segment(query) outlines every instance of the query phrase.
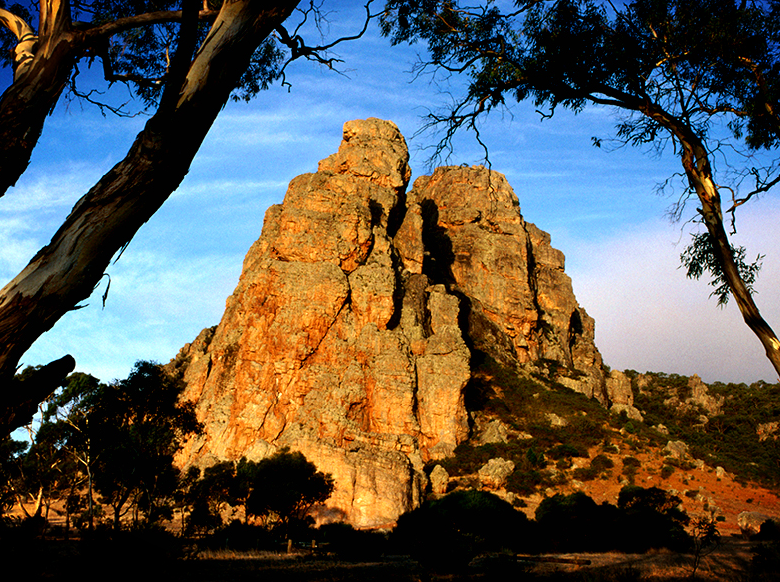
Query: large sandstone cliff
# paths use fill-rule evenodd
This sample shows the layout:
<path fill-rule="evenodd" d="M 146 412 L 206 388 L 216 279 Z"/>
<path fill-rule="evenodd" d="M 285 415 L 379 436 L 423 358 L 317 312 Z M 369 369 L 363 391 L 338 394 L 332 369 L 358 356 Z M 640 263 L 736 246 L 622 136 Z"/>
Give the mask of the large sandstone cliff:
<path fill-rule="evenodd" d="M 262 234 L 246 256 L 240 281 L 218 326 L 203 331 L 171 364 L 184 369 L 188 398 L 194 400 L 206 433 L 188 443 L 180 458 L 181 464 L 208 464 L 219 459 L 260 458 L 285 445 L 300 451 L 335 479 L 336 489 L 321 517 L 346 519 L 359 527 L 388 524 L 419 503 L 425 480 L 423 463 L 448 456 L 472 431 L 462 392 L 471 378 L 474 355 L 487 356 L 515 369 L 553 374 L 557 381 L 609 405 L 610 393 L 594 338 L 594 322 L 576 302 L 561 253 L 550 246 L 550 236 L 522 218 L 517 198 L 503 175 L 480 167 L 445 167 L 417 180 L 407 193 L 410 173 L 406 143 L 394 124 L 374 119 L 346 123 L 339 152 L 320 162 L 318 172 L 299 176 L 291 182 L 283 203 L 267 209 Z"/>

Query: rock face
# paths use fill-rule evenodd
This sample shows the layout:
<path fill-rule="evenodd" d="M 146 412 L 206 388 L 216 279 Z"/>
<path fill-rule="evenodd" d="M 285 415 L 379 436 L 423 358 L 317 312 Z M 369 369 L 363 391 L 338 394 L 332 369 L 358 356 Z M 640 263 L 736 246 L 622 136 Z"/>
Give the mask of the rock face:
<path fill-rule="evenodd" d="M 206 433 L 188 443 L 178 459 L 181 464 L 207 465 L 222 459 L 261 458 L 286 445 L 299 451 L 335 479 L 335 491 L 319 519 L 346 519 L 358 527 L 384 526 L 418 505 L 426 482 L 423 463 L 448 456 L 471 432 L 463 391 L 471 376 L 473 355 L 487 356 L 515 368 L 553 369 L 556 380 L 609 405 L 601 358 L 594 344 L 594 322 L 576 303 L 561 252 L 550 247 L 550 237 L 521 217 L 518 200 L 503 175 L 478 167 L 447 167 L 421 178 L 406 192 L 410 174 L 406 144 L 394 123 L 374 119 L 346 123 L 339 152 L 320 162 L 318 172 L 300 176 L 291 181 L 283 204 L 268 208 L 262 233 L 245 258 L 242 275 L 218 327 L 205 330 L 181 351 L 170 366 L 182 368 L 187 386 L 185 397 L 194 401 Z"/>
<path fill-rule="evenodd" d="M 643 419 L 641 412 L 635 408 L 632 388 L 630 379 L 622 372 L 613 369 L 606 378 L 606 386 L 607 396 L 611 404 L 610 411 L 618 414 L 625 412 L 628 418 L 635 420 L 642 421 Z"/>

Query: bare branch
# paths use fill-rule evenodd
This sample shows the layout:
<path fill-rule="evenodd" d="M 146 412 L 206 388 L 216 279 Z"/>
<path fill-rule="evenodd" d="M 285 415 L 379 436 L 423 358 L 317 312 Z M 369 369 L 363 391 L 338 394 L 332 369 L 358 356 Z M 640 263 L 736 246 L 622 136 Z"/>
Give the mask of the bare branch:
<path fill-rule="evenodd" d="M 98 107 L 104 117 L 107 111 L 119 117 L 123 117 L 130 118 L 135 117 L 141 113 L 132 114 L 125 110 L 126 102 L 119 106 L 113 106 L 93 98 L 93 95 L 102 95 L 102 92 L 93 89 L 86 93 L 80 92 L 77 88 L 75 80 L 79 72 L 77 66 L 75 71 L 69 82 L 70 93 L 80 99 Z"/>
<path fill-rule="evenodd" d="M 371 14 L 370 8 L 374 0 L 368 0 L 364 6 L 366 14 L 362 29 L 357 33 L 353 35 L 339 38 L 327 44 L 314 46 L 307 46 L 305 41 L 298 33 L 303 23 L 298 24 L 292 36 L 281 24 L 275 29 L 281 43 L 288 47 L 291 51 L 291 56 L 282 67 L 280 73 L 282 80 L 282 85 L 290 86 L 285 80 L 285 70 L 290 63 L 300 58 L 314 61 L 333 69 L 335 64 L 344 61 L 334 57 L 326 57 L 327 51 L 342 43 L 359 39 L 365 34 L 372 19 L 378 18 L 379 14 Z M 309 12 L 318 10 L 312 3 L 309 10 L 304 11 L 304 23 L 308 17 Z"/>

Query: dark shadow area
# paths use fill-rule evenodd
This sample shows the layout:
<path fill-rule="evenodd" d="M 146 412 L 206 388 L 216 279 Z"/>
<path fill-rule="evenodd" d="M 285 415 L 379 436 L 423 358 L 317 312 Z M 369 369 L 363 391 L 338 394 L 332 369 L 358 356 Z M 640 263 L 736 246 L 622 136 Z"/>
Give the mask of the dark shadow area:
<path fill-rule="evenodd" d="M 449 285 L 455 282 L 451 267 L 455 259 L 451 240 L 447 234 L 446 229 L 438 224 L 439 212 L 436 204 L 433 200 L 427 199 L 420 203 L 422 212 L 423 224 L 422 240 L 426 253 L 423 260 L 423 274 L 427 275 L 432 284 L 442 284 Z"/>

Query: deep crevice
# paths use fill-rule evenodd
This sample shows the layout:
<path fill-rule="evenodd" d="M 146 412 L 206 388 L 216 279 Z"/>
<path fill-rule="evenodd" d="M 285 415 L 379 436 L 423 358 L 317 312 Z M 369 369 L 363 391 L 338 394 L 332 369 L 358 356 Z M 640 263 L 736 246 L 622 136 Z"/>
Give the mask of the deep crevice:
<path fill-rule="evenodd" d="M 456 282 L 451 268 L 455 260 L 452 242 L 449 237 L 446 229 L 438 224 L 439 214 L 438 206 L 433 200 L 425 199 L 420 204 L 423 218 L 422 239 L 425 251 L 422 270 L 423 274 L 427 275 L 432 284 L 442 284 L 449 285 Z"/>
<path fill-rule="evenodd" d="M 387 231 L 388 237 L 392 239 L 396 234 L 400 228 L 405 218 L 407 210 L 407 195 L 405 189 L 398 193 L 398 200 L 395 206 L 389 211 L 387 219 Z"/>

